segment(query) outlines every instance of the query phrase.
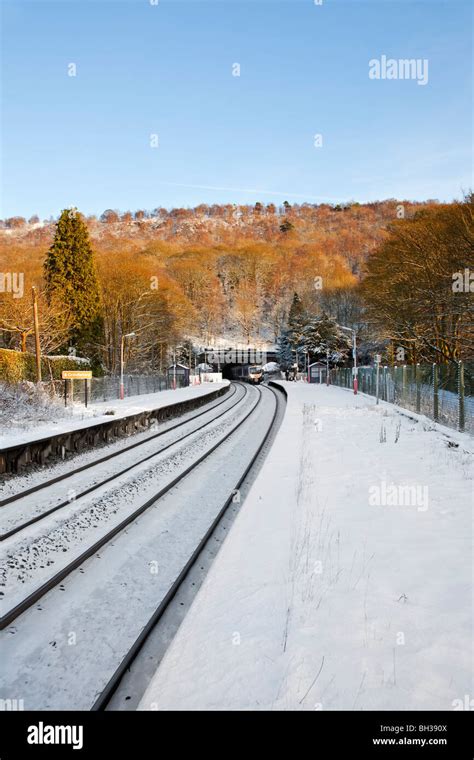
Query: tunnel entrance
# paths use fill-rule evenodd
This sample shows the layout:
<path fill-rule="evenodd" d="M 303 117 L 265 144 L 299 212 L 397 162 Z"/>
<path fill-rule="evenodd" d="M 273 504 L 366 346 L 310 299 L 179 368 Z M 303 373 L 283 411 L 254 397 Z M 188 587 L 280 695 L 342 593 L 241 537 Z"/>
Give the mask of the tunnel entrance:
<path fill-rule="evenodd" d="M 237 365 L 226 364 L 221 368 L 222 372 L 223 379 L 225 379 L 232 380 L 233 378 L 232 368 L 236 367 Z"/>
<path fill-rule="evenodd" d="M 269 362 L 275 362 L 277 359 L 275 350 L 263 350 L 250 347 L 240 348 L 230 347 L 225 349 L 216 349 L 212 348 L 206 349 L 200 357 L 200 361 L 212 366 L 213 371 L 222 373 L 223 378 L 229 380 L 242 378 L 246 376 L 248 368 L 252 366 L 262 366 Z"/>

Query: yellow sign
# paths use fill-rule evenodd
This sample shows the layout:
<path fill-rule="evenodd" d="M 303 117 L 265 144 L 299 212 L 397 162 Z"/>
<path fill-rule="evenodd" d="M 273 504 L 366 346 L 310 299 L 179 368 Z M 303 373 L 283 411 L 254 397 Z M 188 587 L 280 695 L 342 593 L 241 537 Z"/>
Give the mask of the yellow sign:
<path fill-rule="evenodd" d="M 62 371 L 62 380 L 71 379 L 92 379 L 92 371 Z"/>

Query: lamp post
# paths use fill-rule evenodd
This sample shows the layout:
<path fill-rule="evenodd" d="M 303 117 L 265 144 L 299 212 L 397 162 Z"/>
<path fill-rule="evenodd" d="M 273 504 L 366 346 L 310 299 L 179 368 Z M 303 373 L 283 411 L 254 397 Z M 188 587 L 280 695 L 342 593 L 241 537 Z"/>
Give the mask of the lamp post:
<path fill-rule="evenodd" d="M 124 384 L 123 380 L 124 364 L 124 343 L 126 338 L 136 337 L 135 331 L 127 334 L 122 335 L 121 341 L 120 364 L 120 399 L 123 400 L 124 398 Z"/>
<path fill-rule="evenodd" d="M 352 333 L 352 338 L 353 350 L 352 348 L 353 356 L 353 384 L 354 394 L 356 395 L 358 391 L 357 363 L 356 348 L 356 333 L 355 329 L 343 326 L 338 324 L 337 326 L 341 329 L 348 331 Z"/>
<path fill-rule="evenodd" d="M 182 345 L 175 345 L 173 351 L 173 389 L 176 390 L 177 384 L 176 362 L 176 352 L 178 349 L 180 350 L 184 348 Z"/>

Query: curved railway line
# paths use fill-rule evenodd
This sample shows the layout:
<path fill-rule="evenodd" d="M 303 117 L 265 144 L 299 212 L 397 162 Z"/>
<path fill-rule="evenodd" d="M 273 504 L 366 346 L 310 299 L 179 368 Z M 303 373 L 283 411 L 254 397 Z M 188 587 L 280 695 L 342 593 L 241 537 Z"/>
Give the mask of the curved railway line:
<path fill-rule="evenodd" d="M 131 450 L 148 445 L 151 441 L 192 422 L 203 415 L 224 404 L 236 395 L 238 396 L 236 401 L 210 420 L 150 454 L 136 461 L 132 464 L 109 476 L 97 482 L 75 495 L 74 501 L 91 493 L 149 460 L 204 428 L 227 413 L 241 402 L 247 394 L 246 387 L 241 397 L 235 389 L 232 393 L 198 413 L 185 420 L 180 422 L 100 458 L 34 486 L 0 501 L 0 508 L 39 492 L 58 483 L 72 478 L 76 475 L 113 459 Z M 0 534 L 0 541 L 3 541 L 62 508 L 70 505 L 71 501 L 69 498 Z"/>
<path fill-rule="evenodd" d="M 252 387 L 236 383 L 232 395 L 233 403 L 193 432 L 212 426 L 212 422 L 235 409 L 230 419 L 230 426 L 214 430 L 209 445 L 190 463 L 184 462 L 184 469 L 139 506 L 38 587 L 27 594 L 1 617 L 1 630 L 9 627 L 7 639 L 10 661 L 26 659 L 24 666 L 13 666 L 7 679 L 12 684 L 18 679 L 25 679 L 29 690 L 45 690 L 52 705 L 66 710 L 76 698 L 74 679 L 65 687 L 63 675 L 58 679 L 68 696 L 59 697 L 53 673 L 55 667 L 68 668 L 67 664 L 58 665 L 48 645 L 55 646 L 61 619 L 70 622 L 70 611 L 75 609 L 76 623 L 89 637 L 89 646 L 74 652 L 72 668 L 87 672 L 82 709 L 104 710 L 118 689 L 124 675 L 139 655 L 151 632 L 155 630 L 165 612 L 173 607 L 171 602 L 196 564 L 204 546 L 214 540 L 216 529 L 227 521 L 234 494 L 245 481 L 250 482 L 281 419 L 283 407 L 283 394 L 266 386 Z M 136 549 L 145 542 L 155 546 L 158 556 L 173 559 L 158 592 L 154 592 L 144 580 L 143 549 Z M 102 663 L 105 643 L 97 640 L 94 631 L 104 632 L 104 620 L 108 620 L 108 612 L 95 596 L 105 595 L 114 616 L 128 621 L 115 651 Z M 208 482 L 214 483 L 214 474 L 220 469 L 223 474 L 216 482 L 211 507 L 200 516 Z M 130 597 L 120 587 L 128 584 L 119 582 L 122 573 L 131 578 L 139 596 Z M 181 532 L 192 514 L 200 519 L 194 534 L 185 536 Z M 133 600 L 140 613 L 137 617 L 128 608 L 127 599 Z M 109 555 L 104 565 L 97 551 L 102 548 Z M 175 558 L 173 546 L 177 540 L 180 546 L 179 556 Z M 40 651 L 45 661 L 38 662 L 36 653 Z M 34 630 L 34 652 L 29 649 Z M 146 533 L 152 525 L 156 536 Z M 232 466 L 227 466 L 228 456 L 232 457 Z M 90 609 L 97 610 L 98 616 L 94 618 Z M 67 589 L 60 582 L 68 578 Z M 208 408 L 191 419 L 209 412 Z M 111 597 L 106 589 L 111 584 Z M 151 512 L 154 505 L 159 512 Z"/>
<path fill-rule="evenodd" d="M 230 495 L 223 505 L 221 510 L 195 549 L 192 555 L 166 596 L 159 605 L 123 659 L 115 672 L 92 706 L 92 711 L 101 711 L 106 710 L 124 675 L 128 671 L 139 654 L 150 634 L 157 625 L 181 587 L 204 547 L 222 519 L 232 501 L 232 495 Z M 275 390 L 269 386 L 263 386 L 273 393 L 276 401 L 273 415 L 269 426 L 258 447 L 235 486 L 234 491 L 240 488 L 253 468 L 273 432 L 278 419 L 278 413 L 282 403 L 283 391 Z M 261 399 L 262 391 L 257 387 Z"/>
<path fill-rule="evenodd" d="M 75 570 L 107 544 L 173 488 L 204 461 L 238 430 L 253 414 L 262 401 L 262 390 L 257 388 L 251 390 L 257 394 L 257 400 L 245 414 L 214 444 L 208 448 L 194 461 L 163 487 L 155 492 L 152 497 L 135 509 L 77 556 L 11 608 L 0 619 L 0 630 L 4 629 L 15 621 L 26 611 L 53 589 Z M 131 466 L 127 466 L 106 479 L 82 492 L 77 498 L 81 498 L 105 484 L 111 482 L 135 467 L 174 445 L 183 441 L 214 422 L 244 402 L 250 391 L 249 386 L 236 384 L 244 390 L 236 401 L 211 419 L 175 441 L 148 455 Z M 60 504 L 22 524 L 8 534 L 20 533 L 33 523 L 39 522 L 53 512 L 69 504 L 69 500 Z M 143 442 L 132 444 L 127 450 L 136 447 L 179 427 L 185 423 L 178 423 L 165 431 L 161 431 Z M 89 468 L 111 457 L 102 458 L 85 466 Z M 58 479 L 54 478 L 46 484 L 41 484 L 40 488 L 56 483 Z M 186 422 L 191 422 L 197 417 L 211 410 L 207 409 Z M 260 450 L 261 446 L 247 469 L 251 467 Z M 237 394 L 236 389 L 231 397 Z M 270 391 L 276 396 L 276 391 Z M 270 432 L 269 428 L 265 441 Z M 62 475 L 60 480 L 66 479 Z M 79 471 L 86 468 L 78 468 Z"/>

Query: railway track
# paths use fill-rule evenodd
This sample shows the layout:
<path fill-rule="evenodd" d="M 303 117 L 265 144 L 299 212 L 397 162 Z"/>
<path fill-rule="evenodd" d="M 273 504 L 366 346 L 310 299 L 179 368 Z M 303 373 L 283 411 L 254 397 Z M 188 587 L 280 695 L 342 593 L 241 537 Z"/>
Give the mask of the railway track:
<path fill-rule="evenodd" d="M 72 572 L 78 568 L 88 559 L 94 555 L 117 535 L 132 523 L 152 505 L 166 494 L 178 483 L 208 457 L 237 430 L 241 427 L 261 401 L 261 392 L 258 388 L 259 396 L 254 406 L 220 439 L 174 478 L 128 515 L 110 530 L 109 530 L 77 556 L 8 611 L 0 619 L 0 631 L 13 623 L 16 619 L 68 576 Z M 218 414 L 210 421 L 182 437 L 177 442 L 180 442 L 200 431 L 203 427 L 207 427 L 242 402 L 248 395 L 248 386 L 243 386 L 244 395 L 228 409 Z M 147 461 L 176 443 L 176 441 L 147 457 L 142 461 Z M 108 482 L 115 479 L 131 469 L 128 467 L 106 480 Z M 44 519 L 48 514 L 43 514 L 38 519 Z M 49 512 L 59 509 L 61 504 Z M 69 505 L 69 501 L 61 506 Z"/>
<path fill-rule="evenodd" d="M 0 508 L 27 498 L 60 482 L 70 481 L 78 474 L 91 469 L 138 448 L 144 448 L 152 441 L 165 435 L 183 426 L 191 423 L 196 419 L 229 402 L 229 395 L 210 407 L 194 415 L 189 419 L 182 421 L 130 445 L 53 478 L 0 501 Z M 79 492 L 74 491 L 74 501 L 90 494 L 124 474 L 144 463 L 194 434 L 208 425 L 209 421 L 187 433 L 127 466 L 120 469 L 120 471 L 100 480 Z M 53 513 L 72 504 L 69 497 L 51 507 L 16 525 L 12 528 L 0 534 L 0 542 L 20 533 L 28 527 L 42 520 Z M 214 422 L 240 403 L 247 393 L 245 388 L 243 396 L 239 396 L 237 389 L 236 385 L 230 397 L 238 396 L 237 400 L 214 417 L 210 422 Z"/>
<path fill-rule="evenodd" d="M 29 610 L 29 621 L 42 614 L 30 609 L 35 603 L 42 599 L 42 606 L 49 592 L 55 593 L 61 581 L 72 576 L 82 582 L 85 576 L 78 577 L 74 572 L 89 558 L 88 579 L 95 578 L 98 548 L 113 546 L 112 539 L 118 536 L 129 542 L 129 533 L 126 529 L 133 525 L 134 536 L 138 536 L 140 521 L 136 523 L 138 517 L 146 515 L 151 506 L 158 507 L 165 496 L 172 505 L 176 488 L 186 491 L 190 486 L 188 482 L 190 475 L 195 479 L 191 482 L 199 483 L 198 473 L 202 465 L 212 472 L 214 459 L 225 456 L 220 450 L 237 444 L 231 442 L 238 437 L 244 441 L 252 421 L 262 402 L 262 396 L 267 395 L 264 413 L 269 416 L 268 393 L 274 396 L 274 408 L 271 420 L 263 434 L 258 436 L 260 442 L 251 456 L 247 456 L 245 467 L 234 483 L 234 489 L 238 489 L 254 466 L 274 426 L 278 407 L 276 392 L 267 388 L 257 388 L 250 391 L 256 397 L 250 408 L 215 444 L 210 447 L 168 484 L 154 494 L 153 498 L 148 500 L 75 559 L 4 615 L 1 622 L 2 629 L 15 623 L 11 632 L 16 633 L 21 630 L 22 615 Z M 105 686 L 101 689 L 93 703 L 93 709 L 104 709 L 122 676 L 142 646 L 149 633 L 160 618 L 177 591 L 202 548 L 212 533 L 231 503 L 234 490 L 232 489 L 189 554 L 146 623 L 142 625 L 133 643 L 128 649 Z M 42 617 L 41 625 L 49 627 L 49 619 Z M 56 594 L 56 598 L 64 599 L 64 596 Z"/>
<path fill-rule="evenodd" d="M 86 463 L 73 469 L 69 469 L 55 477 L 47 479 L 29 488 L 24 489 L 0 500 L 0 508 L 8 505 L 33 493 L 36 493 L 68 478 L 114 458 L 126 452 L 141 446 L 148 442 L 153 440 L 198 418 L 215 408 L 227 402 L 230 398 L 236 394 L 236 386 L 234 382 L 231 393 L 227 392 L 224 397 L 210 403 L 202 410 L 188 417 L 185 413 L 185 419 L 164 428 L 157 432 L 144 437 L 140 434 L 136 434 L 139 438 L 139 440 L 110 452 L 104 456 Z"/>
<path fill-rule="evenodd" d="M 192 555 L 166 596 L 161 602 L 125 656 L 115 672 L 92 706 L 92 711 L 103 711 L 107 709 L 124 676 L 130 669 L 153 631 L 157 627 L 186 580 L 196 563 L 200 558 L 201 554 L 223 519 L 232 501 L 232 494 L 226 500 L 221 510 L 195 549 Z M 274 394 L 276 401 L 275 409 L 272 418 L 271 423 L 253 456 L 235 486 L 234 491 L 239 490 L 248 477 L 265 447 L 275 428 L 278 418 L 278 414 L 281 409 L 283 392 L 279 390 L 278 392 L 269 386 L 265 386 Z"/>

